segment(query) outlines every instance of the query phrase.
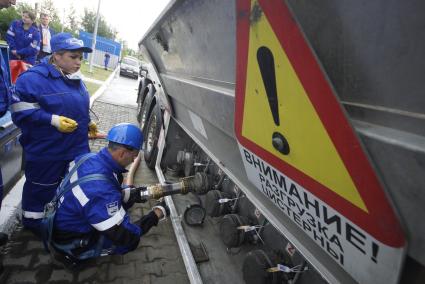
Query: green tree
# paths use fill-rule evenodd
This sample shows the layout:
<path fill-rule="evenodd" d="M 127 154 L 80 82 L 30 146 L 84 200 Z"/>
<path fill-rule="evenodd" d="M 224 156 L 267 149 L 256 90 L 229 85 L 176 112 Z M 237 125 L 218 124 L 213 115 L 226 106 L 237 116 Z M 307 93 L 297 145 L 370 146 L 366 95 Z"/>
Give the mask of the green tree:
<path fill-rule="evenodd" d="M 109 26 L 104 16 L 100 15 L 99 18 L 98 29 L 97 34 L 100 36 L 114 40 L 115 40 L 117 33 L 117 32 L 113 27 Z M 85 8 L 81 23 L 83 29 L 89 33 L 93 33 L 94 31 L 95 24 L 96 18 L 96 13 Z"/>
<path fill-rule="evenodd" d="M 67 17 L 67 23 L 66 27 L 72 32 L 72 34 L 76 35 L 79 29 L 80 25 L 76 12 L 75 8 L 72 3 L 69 8 L 69 11 Z"/>
<path fill-rule="evenodd" d="M 20 3 L 15 6 L 14 8 L 13 6 L 6 9 L 0 9 L 0 39 L 4 40 L 5 38 L 6 33 L 12 21 L 17 19 L 21 19 L 22 11 L 34 11 L 30 5 L 25 3 Z"/>
<path fill-rule="evenodd" d="M 122 49 L 121 50 L 121 58 L 125 57 L 125 56 L 129 55 L 129 53 L 128 42 L 125 40 L 121 40 L 120 38 L 119 42 L 120 41 Z"/>
<path fill-rule="evenodd" d="M 5 40 L 5 36 L 8 28 L 12 21 L 21 17 L 14 7 L 8 7 L 10 8 L 0 10 L 0 39 Z"/>
<path fill-rule="evenodd" d="M 47 12 L 50 16 L 51 22 L 59 23 L 61 22 L 60 17 L 56 8 L 52 0 L 43 0 L 43 2 L 41 4 L 41 11 L 43 12 Z"/>

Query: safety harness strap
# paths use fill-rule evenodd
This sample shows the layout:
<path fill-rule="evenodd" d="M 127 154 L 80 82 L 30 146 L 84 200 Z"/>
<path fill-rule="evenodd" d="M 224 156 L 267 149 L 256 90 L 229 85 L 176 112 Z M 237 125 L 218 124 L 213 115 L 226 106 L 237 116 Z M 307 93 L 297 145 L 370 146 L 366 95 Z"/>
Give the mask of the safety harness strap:
<path fill-rule="evenodd" d="M 67 192 L 71 189 L 78 185 L 82 184 L 86 182 L 93 181 L 106 180 L 108 181 L 113 180 L 107 176 L 103 174 L 92 174 L 83 177 L 65 187 L 61 190 L 58 190 L 58 192 L 55 198 L 57 200 Z M 52 208 L 48 208 L 48 212 L 45 212 L 46 216 L 48 219 L 48 225 L 49 223 L 48 230 L 49 228 L 48 234 L 48 238 L 49 244 L 51 241 L 53 228 L 54 216 L 55 216 L 58 204 L 58 203 L 53 201 L 50 203 Z"/>
<path fill-rule="evenodd" d="M 88 153 L 81 157 L 80 159 L 69 172 L 62 181 L 59 187 L 56 195 L 54 199 L 52 199 L 57 201 L 63 194 L 64 194 L 66 189 L 65 186 L 65 185 L 69 183 L 69 181 L 73 175 L 75 173 L 82 163 L 83 163 L 91 157 L 95 156 L 97 154 L 93 153 Z"/>
<path fill-rule="evenodd" d="M 54 244 L 52 240 L 54 221 L 59 199 L 67 192 L 76 186 L 90 181 L 95 181 L 104 180 L 111 181 L 115 183 L 116 181 L 109 177 L 103 174 L 94 174 L 88 175 L 76 180 L 75 182 L 69 183 L 71 177 L 84 162 L 89 158 L 95 155 L 94 153 L 90 153 L 83 156 L 74 166 L 65 177 L 61 183 L 57 191 L 56 195 L 51 202 L 48 203 L 45 207 L 44 217 L 42 222 L 47 236 L 44 237 L 43 240 L 46 250 L 49 251 L 50 244 L 52 244 L 56 247 L 71 255 L 73 254 L 71 250 L 79 246 L 79 239 L 77 244 L 74 242 L 68 245 L 62 245 Z M 85 254 L 84 258 L 86 258 L 100 255 L 102 248 L 104 238 L 101 236 L 98 241 L 94 250 L 89 250 L 91 251 L 83 254 Z"/>

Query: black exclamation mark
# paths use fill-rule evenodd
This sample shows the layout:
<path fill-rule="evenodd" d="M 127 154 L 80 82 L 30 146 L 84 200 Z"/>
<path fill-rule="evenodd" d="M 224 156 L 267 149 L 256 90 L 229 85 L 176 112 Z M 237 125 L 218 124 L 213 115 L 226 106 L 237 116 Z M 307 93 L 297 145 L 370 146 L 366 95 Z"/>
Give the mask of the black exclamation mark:
<path fill-rule="evenodd" d="M 376 243 L 372 242 L 372 255 L 371 259 L 376 263 L 377 263 L 377 257 L 379 249 L 379 247 Z"/>
<path fill-rule="evenodd" d="M 270 49 L 262 45 L 257 51 L 257 59 L 262 77 L 273 118 L 275 124 L 278 126 L 280 125 L 277 92 L 276 85 L 275 68 L 273 55 Z M 278 132 L 274 132 L 272 136 L 272 144 L 274 148 L 283 154 L 288 155 L 290 151 L 289 145 L 287 141 L 283 135 Z"/>

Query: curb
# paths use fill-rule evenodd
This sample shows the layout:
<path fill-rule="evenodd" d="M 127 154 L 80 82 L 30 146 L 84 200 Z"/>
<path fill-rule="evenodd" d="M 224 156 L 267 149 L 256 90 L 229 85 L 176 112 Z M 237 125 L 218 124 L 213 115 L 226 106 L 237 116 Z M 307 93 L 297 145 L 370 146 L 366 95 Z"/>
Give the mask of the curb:
<path fill-rule="evenodd" d="M 22 192 L 25 181 L 25 175 L 23 175 L 8 193 L 5 197 L 2 202 L 0 213 L 0 232 L 3 232 L 9 235 L 13 232 L 18 224 L 18 219 L 21 214 L 21 204 Z"/>
<path fill-rule="evenodd" d="M 19 223 L 19 219 L 21 214 L 21 200 L 22 196 L 23 186 L 26 179 L 24 174 L 8 193 L 2 201 L 0 212 L 0 231 L 9 235 L 14 231 L 16 227 Z M 96 99 L 99 98 L 110 84 L 114 77 L 117 73 L 120 67 L 117 67 L 110 75 L 106 81 L 102 85 L 95 93 L 94 95 L 90 97 L 90 110 Z"/>
<path fill-rule="evenodd" d="M 95 101 L 103 94 L 106 89 L 110 84 L 117 73 L 118 73 L 119 67 L 120 66 L 116 67 L 114 71 L 110 74 L 108 78 L 96 92 L 90 98 L 90 109 L 91 109 Z"/>

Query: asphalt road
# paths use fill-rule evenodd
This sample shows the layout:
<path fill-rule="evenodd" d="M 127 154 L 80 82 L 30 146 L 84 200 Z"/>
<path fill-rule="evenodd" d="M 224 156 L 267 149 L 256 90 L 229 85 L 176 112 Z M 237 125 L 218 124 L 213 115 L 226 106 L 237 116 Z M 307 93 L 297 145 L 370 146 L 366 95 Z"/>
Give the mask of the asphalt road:
<path fill-rule="evenodd" d="M 116 105 L 133 107 L 137 107 L 137 101 L 136 103 L 137 96 L 138 80 L 121 76 L 117 74 L 113 81 L 97 101 L 102 102 L 111 103 Z"/>

